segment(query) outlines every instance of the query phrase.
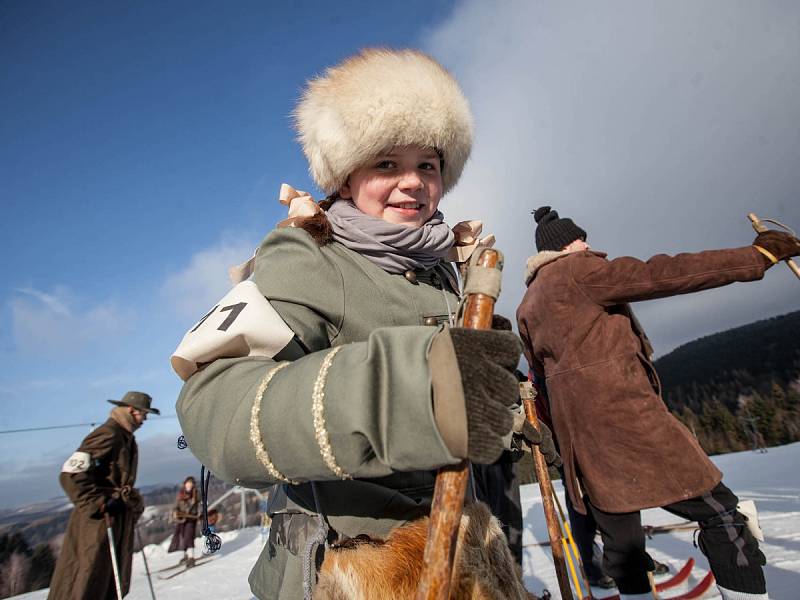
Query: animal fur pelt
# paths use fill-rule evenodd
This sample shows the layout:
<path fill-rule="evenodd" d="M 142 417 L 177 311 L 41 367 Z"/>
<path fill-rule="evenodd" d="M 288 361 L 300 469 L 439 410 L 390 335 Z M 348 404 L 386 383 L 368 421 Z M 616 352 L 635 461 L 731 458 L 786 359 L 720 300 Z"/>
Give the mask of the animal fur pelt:
<path fill-rule="evenodd" d="M 315 600 L 414 600 L 421 573 L 429 521 L 427 517 L 409 523 L 394 530 L 385 541 L 360 536 L 326 552 L 314 596 Z M 515 564 L 498 521 L 490 513 L 485 504 L 477 502 L 465 506 L 459 529 L 455 557 L 455 564 L 451 581 L 450 597 L 454 600 L 535 600 L 536 596 L 526 592 L 515 569 Z"/>
<path fill-rule="evenodd" d="M 312 175 L 317 185 L 327 194 L 339 191 L 349 175 L 379 155 L 395 147 L 416 145 L 438 149 L 443 160 L 443 188 L 445 193 L 453 187 L 459 178 L 471 150 L 473 125 L 469 105 L 457 81 L 432 57 L 415 50 L 366 49 L 329 69 L 321 76 L 309 82 L 294 112 L 295 126 Z"/>

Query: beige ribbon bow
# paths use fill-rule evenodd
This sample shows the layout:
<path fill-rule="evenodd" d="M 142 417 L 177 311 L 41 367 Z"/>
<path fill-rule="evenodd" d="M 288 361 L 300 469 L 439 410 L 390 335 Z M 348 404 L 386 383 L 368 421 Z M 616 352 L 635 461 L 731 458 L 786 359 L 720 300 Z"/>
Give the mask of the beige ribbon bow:
<path fill-rule="evenodd" d="M 452 229 L 455 236 L 455 243 L 445 258 L 450 262 L 463 263 L 467 262 L 476 249 L 479 247 L 492 248 L 496 240 L 494 235 L 490 234 L 485 237 L 481 238 L 480 235 L 482 231 L 482 222 L 478 220 L 458 222 Z"/>
<path fill-rule="evenodd" d="M 278 223 L 277 227 L 295 227 L 298 219 L 312 216 L 323 211 L 308 192 L 298 190 L 288 184 L 282 182 L 279 194 L 279 203 L 289 207 L 288 218 Z M 229 280 L 235 285 L 248 279 L 254 271 L 256 257 L 254 252 L 253 256 L 242 264 L 233 266 L 228 269 Z"/>
<path fill-rule="evenodd" d="M 297 190 L 288 184 L 284 183 L 280 185 L 279 202 L 284 205 L 289 206 L 288 218 L 280 223 L 277 227 L 295 226 L 288 221 L 298 218 L 310 217 L 323 211 L 309 193 L 301 190 Z"/>

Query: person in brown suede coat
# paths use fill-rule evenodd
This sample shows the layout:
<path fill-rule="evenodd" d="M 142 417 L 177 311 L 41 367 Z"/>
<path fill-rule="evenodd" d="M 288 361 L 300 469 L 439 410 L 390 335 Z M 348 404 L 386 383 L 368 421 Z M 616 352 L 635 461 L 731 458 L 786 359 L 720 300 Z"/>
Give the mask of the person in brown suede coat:
<path fill-rule="evenodd" d="M 800 253 L 800 242 L 791 235 L 773 231 L 759 234 L 752 246 L 669 256 L 657 255 L 644 262 L 628 256 L 610 260 L 587 246 L 585 231 L 547 206 L 535 211 L 537 254 L 528 260 L 526 278 L 528 289 L 516 313 L 529 365 L 539 377 L 546 379 L 554 428 L 566 470 L 565 485 L 576 508 L 583 513 L 590 509 L 604 537 L 604 570 L 615 579 L 622 597 L 649 597 L 647 570 L 653 567 L 645 548 L 639 510 L 658 506 L 701 524 L 700 545 L 707 557 L 725 599 L 767 598 L 763 571 L 764 557 L 736 509 L 737 497 L 721 483 L 722 476 L 687 429 L 669 413 L 662 399 L 659 379 L 651 360 L 652 348 L 628 303 L 700 291 L 736 282 L 758 280 L 773 263 Z"/>
<path fill-rule="evenodd" d="M 107 421 L 92 431 L 63 465 L 59 480 L 70 501 L 74 504 L 50 586 L 48 600 L 117 600 L 116 584 L 111 558 L 107 528 L 112 528 L 121 592 L 124 597 L 130 588 L 135 526 L 144 509 L 144 500 L 135 486 L 138 464 L 138 448 L 134 434 L 147 419 L 149 413 L 160 414 L 159 410 L 151 406 L 152 397 L 142 392 L 129 391 L 119 400 L 107 400 L 115 406 Z"/>

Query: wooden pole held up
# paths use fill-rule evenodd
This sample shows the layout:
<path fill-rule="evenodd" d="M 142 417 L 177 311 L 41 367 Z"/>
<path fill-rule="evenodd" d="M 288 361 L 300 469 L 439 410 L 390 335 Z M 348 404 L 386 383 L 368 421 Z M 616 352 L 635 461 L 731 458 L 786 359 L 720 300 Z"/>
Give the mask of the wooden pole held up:
<path fill-rule="evenodd" d="M 416 597 L 417 600 L 448 600 L 449 594 L 456 543 L 469 474 L 469 464 L 466 459 L 457 464 L 440 468 L 437 473 L 431 510 L 427 542 L 424 553 L 423 568 Z M 464 309 L 463 327 L 473 329 L 491 329 L 495 300 L 492 296 L 480 293 L 474 293 L 467 296 Z M 502 254 L 496 249 L 484 248 L 479 256 L 476 266 L 502 270 Z"/>

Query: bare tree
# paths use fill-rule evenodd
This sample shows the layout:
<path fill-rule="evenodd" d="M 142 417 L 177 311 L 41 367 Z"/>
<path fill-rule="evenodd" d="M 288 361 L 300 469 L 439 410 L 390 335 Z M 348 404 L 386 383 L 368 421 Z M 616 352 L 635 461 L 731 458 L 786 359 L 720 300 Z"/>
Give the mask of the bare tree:
<path fill-rule="evenodd" d="M 0 597 L 5 598 L 23 593 L 27 591 L 28 583 L 28 577 L 30 566 L 30 561 L 29 557 L 22 553 L 14 552 L 4 566 L 4 575 L 0 589 Z"/>

